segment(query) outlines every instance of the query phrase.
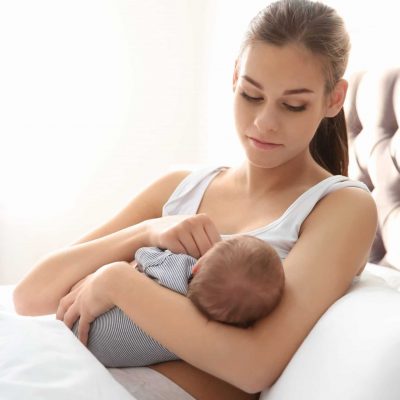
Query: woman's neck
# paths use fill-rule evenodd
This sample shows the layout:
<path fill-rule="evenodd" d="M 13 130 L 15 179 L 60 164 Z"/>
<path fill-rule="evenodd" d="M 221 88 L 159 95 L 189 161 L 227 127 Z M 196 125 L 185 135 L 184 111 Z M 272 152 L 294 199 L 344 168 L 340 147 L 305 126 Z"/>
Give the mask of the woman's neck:
<path fill-rule="evenodd" d="M 259 198 L 275 192 L 280 192 L 286 190 L 290 187 L 303 186 L 310 186 L 331 175 L 331 174 L 318 165 L 309 154 L 308 159 L 294 160 L 275 168 L 265 168 L 254 165 L 246 160 L 242 165 L 232 169 L 232 178 L 236 186 L 245 197 L 252 198 Z"/>

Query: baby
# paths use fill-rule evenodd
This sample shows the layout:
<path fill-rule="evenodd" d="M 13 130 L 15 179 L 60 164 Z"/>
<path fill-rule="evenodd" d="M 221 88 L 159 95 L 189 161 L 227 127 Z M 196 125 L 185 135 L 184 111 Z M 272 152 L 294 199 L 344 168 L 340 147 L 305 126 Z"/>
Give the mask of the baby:
<path fill-rule="evenodd" d="M 169 251 L 151 247 L 139 248 L 135 254 L 135 260 L 132 264 L 139 270 L 162 285 L 187 296 L 199 310 L 209 319 L 245 328 L 249 327 L 256 321 L 270 313 L 280 301 L 284 285 L 284 275 L 281 261 L 275 250 L 263 240 L 250 236 L 242 235 L 218 242 L 198 260 L 185 254 L 175 254 Z M 162 346 L 143 331 L 118 308 L 115 307 L 100 316 L 91 324 L 88 341 L 88 349 L 107 367 L 126 367 L 144 366 L 171 360 L 178 360 L 177 356 Z M 77 322 L 72 330 L 77 335 Z"/>

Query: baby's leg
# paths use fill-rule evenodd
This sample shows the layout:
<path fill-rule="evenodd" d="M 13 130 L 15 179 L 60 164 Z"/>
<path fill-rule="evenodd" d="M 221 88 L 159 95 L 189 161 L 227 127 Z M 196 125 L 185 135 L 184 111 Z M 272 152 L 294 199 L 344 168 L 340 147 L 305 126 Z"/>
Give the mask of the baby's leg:
<path fill-rule="evenodd" d="M 88 348 L 98 359 L 101 363 L 107 367 L 127 367 L 146 366 L 169 360 L 178 360 L 177 356 L 169 351 L 144 332 L 117 307 L 114 307 L 107 312 L 101 315 L 91 323 L 88 341 Z M 73 333 L 77 336 L 79 320 L 77 321 L 72 328 Z"/>

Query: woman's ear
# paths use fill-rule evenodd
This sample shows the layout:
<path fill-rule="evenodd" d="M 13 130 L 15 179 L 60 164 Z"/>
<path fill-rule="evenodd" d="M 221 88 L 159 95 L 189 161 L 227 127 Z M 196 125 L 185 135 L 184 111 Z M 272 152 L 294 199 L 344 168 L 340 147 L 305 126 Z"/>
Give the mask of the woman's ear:
<path fill-rule="evenodd" d="M 330 94 L 329 93 L 329 98 L 327 107 L 325 117 L 335 117 L 339 112 L 342 108 L 344 103 L 347 91 L 348 86 L 348 82 L 344 79 L 340 79 L 336 84 L 334 88 Z"/>

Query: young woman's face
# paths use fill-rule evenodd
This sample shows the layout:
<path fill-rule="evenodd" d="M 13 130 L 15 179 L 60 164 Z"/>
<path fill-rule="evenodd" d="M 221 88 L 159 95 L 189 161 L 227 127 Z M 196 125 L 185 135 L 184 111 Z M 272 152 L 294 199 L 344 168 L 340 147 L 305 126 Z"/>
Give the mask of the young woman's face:
<path fill-rule="evenodd" d="M 322 118 L 326 116 L 327 104 L 327 97 L 324 91 L 325 80 L 320 60 L 304 48 L 292 45 L 279 47 L 262 43 L 256 43 L 245 50 L 239 62 L 236 66 L 234 76 L 234 112 L 236 128 L 248 159 L 252 164 L 266 168 L 273 168 L 283 164 L 295 158 L 309 156 L 309 144 Z"/>

